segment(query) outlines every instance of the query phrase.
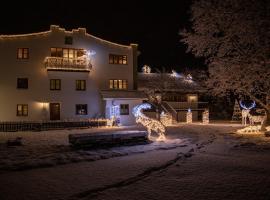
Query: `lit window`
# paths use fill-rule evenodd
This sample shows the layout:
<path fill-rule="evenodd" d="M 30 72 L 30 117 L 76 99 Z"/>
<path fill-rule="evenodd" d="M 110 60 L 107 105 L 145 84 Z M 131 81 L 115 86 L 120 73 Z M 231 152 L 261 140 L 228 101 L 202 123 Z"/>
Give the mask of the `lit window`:
<path fill-rule="evenodd" d="M 26 104 L 18 104 L 17 107 L 17 116 L 28 116 L 28 105 Z"/>
<path fill-rule="evenodd" d="M 87 115 L 87 104 L 76 104 L 76 115 Z"/>
<path fill-rule="evenodd" d="M 74 50 L 73 49 L 69 49 L 69 56 L 68 57 L 72 59 L 74 56 Z"/>
<path fill-rule="evenodd" d="M 120 115 L 129 115 L 129 104 L 120 104 Z"/>
<path fill-rule="evenodd" d="M 188 102 L 197 102 L 197 96 L 195 95 L 189 95 L 188 98 Z"/>
<path fill-rule="evenodd" d="M 28 78 L 18 78 L 17 81 L 17 88 L 20 89 L 28 89 Z"/>
<path fill-rule="evenodd" d="M 59 79 L 50 79 L 50 90 L 61 90 L 61 80 Z"/>
<path fill-rule="evenodd" d="M 82 91 L 86 90 L 86 81 L 84 80 L 76 80 L 76 90 L 78 90 Z"/>
<path fill-rule="evenodd" d="M 68 49 L 63 49 L 63 56 L 64 58 L 68 58 L 69 56 L 69 54 Z"/>
<path fill-rule="evenodd" d="M 29 59 L 29 49 L 27 48 L 18 48 L 17 51 L 17 59 Z"/>
<path fill-rule="evenodd" d="M 109 64 L 119 64 L 124 65 L 122 64 L 126 65 L 127 63 L 127 56 L 125 55 L 119 55 L 109 54 Z"/>
<path fill-rule="evenodd" d="M 109 80 L 109 88 L 112 89 L 127 89 L 128 83 L 127 85 L 127 80 L 118 79 L 120 80 L 115 79 L 113 80 Z"/>
<path fill-rule="evenodd" d="M 109 88 L 111 89 L 115 88 L 113 86 L 113 80 L 110 80 L 109 83 Z"/>
<path fill-rule="evenodd" d="M 113 87 L 114 89 L 118 89 L 118 80 L 114 80 L 114 86 Z"/>

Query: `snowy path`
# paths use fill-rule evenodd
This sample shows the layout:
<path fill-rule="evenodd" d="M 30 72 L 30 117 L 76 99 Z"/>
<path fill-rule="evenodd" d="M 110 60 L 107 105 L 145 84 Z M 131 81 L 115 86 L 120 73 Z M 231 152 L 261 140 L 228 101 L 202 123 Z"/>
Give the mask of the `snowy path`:
<path fill-rule="evenodd" d="M 259 137 L 244 137 L 230 133 L 237 128 L 226 125 L 222 126 L 207 126 L 194 125 L 190 126 L 174 127 L 168 129 L 170 140 L 179 139 L 184 139 L 186 145 L 176 145 L 172 148 L 160 148 L 128 155 L 89 162 L 81 162 L 45 168 L 40 168 L 23 171 L 7 171 L 0 174 L 0 199 L 10 200 L 17 199 L 23 200 L 55 199 L 100 199 L 104 200 L 109 199 L 190 199 L 270 199 L 268 189 L 270 185 L 270 139 Z"/>

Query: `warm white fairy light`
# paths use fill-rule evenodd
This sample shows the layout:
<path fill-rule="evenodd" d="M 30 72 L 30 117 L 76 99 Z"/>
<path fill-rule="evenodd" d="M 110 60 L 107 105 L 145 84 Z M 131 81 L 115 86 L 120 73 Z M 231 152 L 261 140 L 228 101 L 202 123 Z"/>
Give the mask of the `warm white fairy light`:
<path fill-rule="evenodd" d="M 142 68 L 143 73 L 147 74 L 151 73 L 151 67 L 147 65 L 144 65 Z"/>
<path fill-rule="evenodd" d="M 254 103 L 250 104 L 252 105 L 248 107 L 243 104 L 241 100 L 239 103 L 243 110 L 242 111 L 242 125 L 245 125 L 246 127 L 247 123 L 247 119 L 250 115 L 249 113 L 251 109 L 255 107 L 256 105 L 255 101 L 252 102 Z"/>
<path fill-rule="evenodd" d="M 191 109 L 188 109 L 186 116 L 186 123 L 192 123 L 192 114 Z"/>
<path fill-rule="evenodd" d="M 163 125 L 166 126 L 171 126 L 172 124 L 172 115 L 171 114 L 162 112 L 160 116 L 160 120 Z"/>
<path fill-rule="evenodd" d="M 203 113 L 202 120 L 204 125 L 205 124 L 209 124 L 209 111 L 207 110 L 206 109 Z"/>
<path fill-rule="evenodd" d="M 180 74 L 179 74 L 174 70 L 172 70 L 172 72 L 171 76 L 177 78 L 181 77 Z"/>
<path fill-rule="evenodd" d="M 143 103 L 138 105 L 133 108 L 133 115 L 134 115 L 136 119 L 136 123 L 141 123 L 147 129 L 148 133 L 148 137 L 150 140 L 151 136 L 151 132 L 153 131 L 156 132 L 159 136 L 157 140 L 161 141 L 166 139 L 165 136 L 165 127 L 160 121 L 153 119 L 150 118 L 143 114 L 142 111 L 144 109 L 150 109 L 151 107 L 151 105 L 147 103 Z"/>

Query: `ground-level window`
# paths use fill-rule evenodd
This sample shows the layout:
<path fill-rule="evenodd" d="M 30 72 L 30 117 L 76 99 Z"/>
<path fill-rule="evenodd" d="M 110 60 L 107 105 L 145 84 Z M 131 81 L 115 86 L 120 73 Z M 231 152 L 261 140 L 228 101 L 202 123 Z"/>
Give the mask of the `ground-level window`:
<path fill-rule="evenodd" d="M 76 90 L 84 90 L 82 91 L 86 90 L 86 80 L 76 80 Z"/>
<path fill-rule="evenodd" d="M 109 81 L 109 88 L 112 89 L 127 89 L 128 87 L 128 81 L 126 80 L 116 79 L 112 79 L 110 80 Z"/>
<path fill-rule="evenodd" d="M 17 88 L 20 89 L 28 89 L 28 78 L 17 78 Z"/>
<path fill-rule="evenodd" d="M 120 64 L 124 65 L 128 64 L 127 61 L 127 55 L 121 55 L 109 54 L 109 64 Z"/>
<path fill-rule="evenodd" d="M 17 116 L 28 116 L 28 105 L 26 104 L 18 104 L 17 107 Z"/>
<path fill-rule="evenodd" d="M 129 104 L 120 104 L 120 115 L 129 115 Z"/>
<path fill-rule="evenodd" d="M 61 79 L 50 79 L 50 90 L 61 90 Z"/>
<path fill-rule="evenodd" d="M 76 115 L 87 115 L 87 104 L 76 104 Z"/>

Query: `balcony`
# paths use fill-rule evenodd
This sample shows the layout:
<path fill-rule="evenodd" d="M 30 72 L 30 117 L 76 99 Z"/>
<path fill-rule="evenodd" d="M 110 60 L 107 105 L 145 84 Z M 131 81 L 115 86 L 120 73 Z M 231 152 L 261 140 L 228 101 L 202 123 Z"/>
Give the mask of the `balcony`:
<path fill-rule="evenodd" d="M 69 71 L 86 72 L 90 72 L 90 71 L 92 67 L 90 60 L 86 56 L 82 56 L 78 58 L 72 58 L 54 57 L 46 57 L 44 61 L 45 67 L 48 71 Z"/>

